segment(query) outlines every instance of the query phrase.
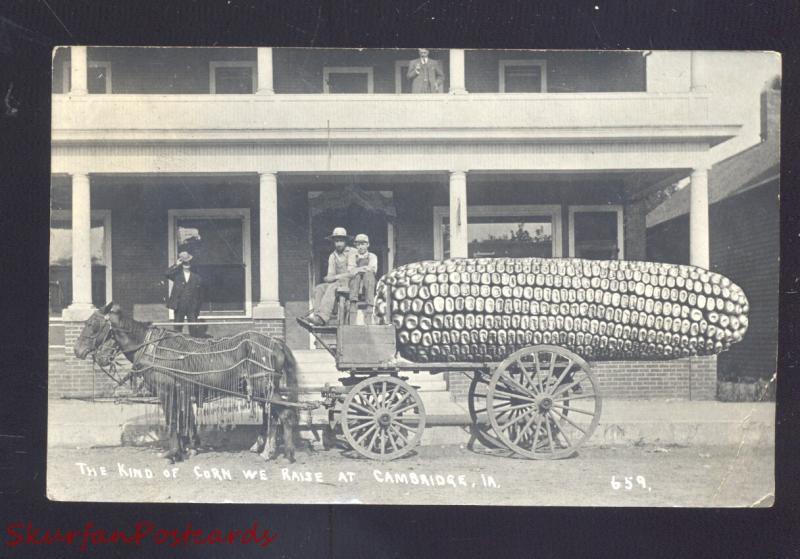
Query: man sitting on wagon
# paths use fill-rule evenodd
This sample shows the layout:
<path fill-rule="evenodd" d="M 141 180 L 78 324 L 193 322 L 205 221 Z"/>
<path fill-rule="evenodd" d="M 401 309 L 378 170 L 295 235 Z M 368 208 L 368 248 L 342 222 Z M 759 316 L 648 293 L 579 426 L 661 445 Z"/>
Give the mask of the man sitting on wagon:
<path fill-rule="evenodd" d="M 351 247 L 347 246 L 348 235 L 346 229 L 342 227 L 336 227 L 331 235 L 326 238 L 334 242 L 334 251 L 329 255 L 327 273 L 322 284 L 317 285 L 314 290 L 314 305 L 311 314 L 304 320 L 315 326 L 323 326 L 329 321 L 335 307 L 337 290 L 341 288 L 347 289 L 351 275 L 348 269 L 348 255 L 356 251 Z"/>
<path fill-rule="evenodd" d="M 355 236 L 356 250 L 351 252 L 348 256 L 348 272 L 352 275 L 349 282 L 350 298 L 350 314 L 351 322 L 355 320 L 357 312 L 357 305 L 363 288 L 366 306 L 365 313 L 365 322 L 369 324 L 373 315 L 376 284 L 377 264 L 377 255 L 368 251 L 369 239 L 367 235 L 362 233 Z"/>

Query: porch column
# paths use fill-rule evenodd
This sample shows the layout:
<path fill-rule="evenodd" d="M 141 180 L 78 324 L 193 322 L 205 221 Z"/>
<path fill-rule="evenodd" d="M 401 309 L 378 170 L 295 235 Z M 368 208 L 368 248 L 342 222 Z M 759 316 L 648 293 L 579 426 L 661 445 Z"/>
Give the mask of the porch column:
<path fill-rule="evenodd" d="M 266 47 L 259 47 L 257 50 L 257 94 L 274 94 L 273 77 L 273 57 L 272 48 Z"/>
<path fill-rule="evenodd" d="M 708 269 L 710 264 L 709 235 L 708 175 L 708 169 L 704 167 L 698 167 L 691 173 L 690 196 L 690 264 Z"/>
<path fill-rule="evenodd" d="M 94 310 L 92 303 L 91 244 L 91 219 L 90 180 L 88 174 L 73 174 L 72 179 L 72 304 L 65 309 L 63 315 L 65 320 L 83 321 L 87 319 Z"/>
<path fill-rule="evenodd" d="M 468 257 L 467 207 L 466 173 L 462 171 L 452 171 L 450 174 L 449 191 L 449 201 L 450 257 Z"/>
<path fill-rule="evenodd" d="M 70 52 L 71 60 L 70 64 L 71 72 L 71 82 L 70 93 L 74 95 L 83 95 L 88 94 L 88 74 L 87 47 L 83 46 L 70 46 Z"/>
<path fill-rule="evenodd" d="M 453 94 L 466 94 L 467 92 L 465 85 L 465 53 L 464 49 L 449 49 L 449 56 L 450 86 L 449 92 Z"/>
<path fill-rule="evenodd" d="M 279 268 L 278 235 L 277 186 L 277 177 L 274 172 L 259 173 L 259 226 L 260 300 L 253 308 L 253 318 L 268 319 L 284 318 L 284 312 L 279 300 Z"/>

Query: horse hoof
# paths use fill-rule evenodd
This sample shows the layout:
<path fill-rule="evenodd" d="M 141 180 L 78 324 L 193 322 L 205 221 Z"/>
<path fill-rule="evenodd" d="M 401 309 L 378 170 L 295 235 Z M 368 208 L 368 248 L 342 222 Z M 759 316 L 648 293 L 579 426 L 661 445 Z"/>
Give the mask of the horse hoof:
<path fill-rule="evenodd" d="M 258 442 L 256 442 L 250 447 L 249 451 L 253 453 L 258 453 L 262 452 L 263 449 L 261 448 Z"/>

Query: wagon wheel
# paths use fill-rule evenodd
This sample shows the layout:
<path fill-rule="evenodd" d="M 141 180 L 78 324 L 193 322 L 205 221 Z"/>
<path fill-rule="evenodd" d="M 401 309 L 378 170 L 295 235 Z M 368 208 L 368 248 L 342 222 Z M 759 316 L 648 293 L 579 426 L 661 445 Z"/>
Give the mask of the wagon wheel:
<path fill-rule="evenodd" d="M 601 400 L 597 381 L 588 364 L 576 354 L 558 346 L 542 345 L 525 348 L 516 352 L 503 361 L 493 373 L 486 396 L 486 405 L 493 432 L 509 449 L 522 456 L 537 459 L 556 459 L 571 456 L 592 435 L 598 424 L 601 411 Z"/>
<path fill-rule="evenodd" d="M 499 440 L 492 430 L 491 424 L 485 422 L 487 419 L 487 414 L 486 395 L 489 387 L 490 377 L 481 371 L 475 371 L 469 388 L 468 397 L 468 408 L 474 434 L 480 443 L 486 447 L 491 449 L 506 448 L 506 445 Z"/>
<path fill-rule="evenodd" d="M 417 391 L 405 382 L 394 377 L 384 376 L 376 376 L 364 380 L 351 389 L 345 399 L 341 410 L 340 423 L 346 439 L 353 449 L 367 458 L 388 461 L 405 455 L 418 445 L 425 425 L 425 410 Z"/>

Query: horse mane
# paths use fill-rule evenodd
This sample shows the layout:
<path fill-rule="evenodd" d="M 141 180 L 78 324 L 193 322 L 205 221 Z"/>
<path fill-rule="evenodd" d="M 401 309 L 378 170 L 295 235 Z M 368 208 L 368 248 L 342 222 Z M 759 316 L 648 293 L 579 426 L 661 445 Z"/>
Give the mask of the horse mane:
<path fill-rule="evenodd" d="M 145 335 L 152 325 L 152 322 L 141 322 L 136 320 L 121 313 L 119 313 L 119 322 L 122 329 L 126 330 L 133 336 L 144 338 Z"/>

